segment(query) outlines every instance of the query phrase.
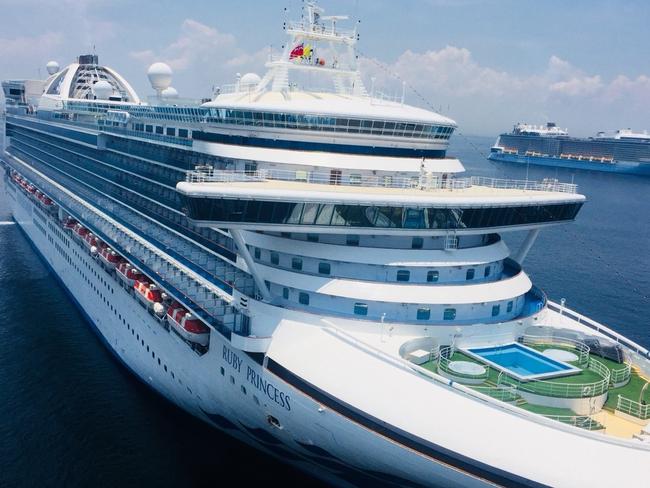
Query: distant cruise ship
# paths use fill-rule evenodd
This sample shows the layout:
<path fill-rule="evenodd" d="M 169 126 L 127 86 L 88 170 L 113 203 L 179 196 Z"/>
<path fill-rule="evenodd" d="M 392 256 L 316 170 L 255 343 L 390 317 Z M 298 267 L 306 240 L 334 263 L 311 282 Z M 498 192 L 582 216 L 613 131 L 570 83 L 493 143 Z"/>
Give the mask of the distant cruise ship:
<path fill-rule="evenodd" d="M 368 92 L 356 67 L 357 31 L 339 28 L 345 16 L 326 17 L 317 5 L 306 1 L 302 20 L 285 24 L 289 39 L 281 55 L 270 58 L 266 75 L 245 74 L 203 104 L 181 100 L 171 85 L 171 69 L 160 62 L 149 67 L 149 77 L 157 94 L 147 105 L 117 71 L 100 64 L 97 55 L 84 55 L 63 69 L 49 62 L 47 80 L 5 80 L 7 148 L 2 156 L 7 196 L 15 220 L 111 352 L 144 383 L 197 418 L 336 486 L 478 487 L 511 486 L 647 486 L 650 461 L 649 351 L 604 326 L 545 297 L 521 267 L 540 230 L 572 222 L 586 200 L 573 185 L 551 180 L 532 182 L 464 176 L 461 162 L 445 155 L 455 123 L 446 117 Z M 510 251 L 500 234 L 517 231 L 527 233 L 520 248 Z M 301 79 L 321 86 L 301 88 Z"/>
<path fill-rule="evenodd" d="M 596 137 L 584 138 L 569 137 L 567 130 L 560 129 L 555 123 L 549 123 L 545 126 L 538 126 L 520 123 L 516 125 L 511 133 L 501 134 L 492 148 L 489 159 L 494 161 L 581 169 L 650 176 L 650 135 L 646 132 L 635 132 L 629 129 L 618 130 L 614 133 L 599 132 Z"/>

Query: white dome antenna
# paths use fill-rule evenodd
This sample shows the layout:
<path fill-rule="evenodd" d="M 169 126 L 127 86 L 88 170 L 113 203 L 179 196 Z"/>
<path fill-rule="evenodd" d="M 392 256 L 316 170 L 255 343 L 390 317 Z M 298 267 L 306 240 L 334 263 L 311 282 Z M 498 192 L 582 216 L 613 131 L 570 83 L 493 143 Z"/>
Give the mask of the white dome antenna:
<path fill-rule="evenodd" d="M 177 99 L 179 96 L 178 92 L 174 87 L 170 86 L 162 90 L 160 94 L 163 99 Z"/>
<path fill-rule="evenodd" d="M 108 81 L 104 80 L 100 80 L 92 85 L 92 92 L 98 100 L 108 100 L 113 94 L 114 90 L 112 85 Z"/>
<path fill-rule="evenodd" d="M 58 72 L 60 68 L 59 64 L 55 61 L 49 61 L 46 65 L 46 69 L 49 75 L 53 75 Z"/>
<path fill-rule="evenodd" d="M 261 77 L 255 73 L 245 73 L 239 80 L 240 89 L 243 91 L 250 91 L 254 90 L 261 81 Z"/>
<path fill-rule="evenodd" d="M 159 97 L 161 97 L 164 90 L 170 87 L 173 73 L 171 68 L 166 63 L 158 62 L 153 64 L 148 68 L 147 75 L 151 85 L 154 89 Z"/>

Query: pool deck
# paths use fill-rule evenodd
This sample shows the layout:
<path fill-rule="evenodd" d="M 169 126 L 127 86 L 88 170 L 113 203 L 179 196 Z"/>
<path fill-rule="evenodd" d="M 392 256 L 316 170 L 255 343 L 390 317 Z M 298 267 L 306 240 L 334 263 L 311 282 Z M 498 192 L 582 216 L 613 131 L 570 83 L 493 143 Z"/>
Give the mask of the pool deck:
<path fill-rule="evenodd" d="M 630 380 L 625 386 L 608 389 L 608 399 L 601 412 L 588 416 L 603 426 L 602 434 L 622 438 L 631 439 L 634 435 L 638 435 L 643 427 L 643 421 L 635 421 L 616 415 L 615 411 L 619 395 L 637 401 L 645 383 L 650 383 L 650 379 L 641 376 L 636 370 L 632 369 Z M 578 374 L 541 380 L 538 382 L 571 383 L 577 384 L 594 382 L 602 378 L 596 373 L 588 369 L 582 369 Z M 577 415 L 570 410 L 545 407 L 528 403 L 520 397 L 514 404 L 525 410 L 542 415 L 551 416 L 564 416 L 568 417 Z M 465 385 L 471 388 L 496 387 L 500 372 L 491 366 L 488 377 L 482 384 Z M 470 356 L 461 350 L 457 350 L 449 359 L 453 361 L 468 361 L 485 365 L 481 360 Z M 594 355 L 589 356 L 599 361 L 610 370 L 618 370 L 623 366 L 613 361 Z M 433 372 L 438 372 L 437 359 L 420 365 Z M 644 400 L 650 404 L 650 386 L 644 392 Z M 541 345 L 532 347 L 540 351 L 553 346 Z"/>

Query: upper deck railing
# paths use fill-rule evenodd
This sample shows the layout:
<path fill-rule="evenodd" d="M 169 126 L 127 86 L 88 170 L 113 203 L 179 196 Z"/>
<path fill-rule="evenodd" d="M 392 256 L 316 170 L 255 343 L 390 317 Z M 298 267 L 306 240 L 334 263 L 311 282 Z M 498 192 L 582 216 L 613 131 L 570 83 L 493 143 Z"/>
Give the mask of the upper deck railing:
<path fill-rule="evenodd" d="M 356 39 L 356 31 L 353 29 L 341 29 L 335 26 L 329 26 L 322 24 L 311 24 L 306 21 L 288 21 L 286 28 L 289 33 L 299 33 L 310 36 L 318 36 L 339 38 L 352 41 Z"/>
<path fill-rule="evenodd" d="M 547 179 L 539 181 L 504 179 L 476 176 L 457 178 L 447 178 L 427 173 L 412 177 L 382 176 L 363 174 L 336 174 L 323 172 L 265 169 L 254 171 L 226 171 L 209 168 L 199 169 L 187 172 L 186 181 L 195 183 L 210 182 L 260 182 L 272 180 L 307 183 L 375 188 L 412 189 L 417 189 L 425 191 L 438 190 L 465 190 L 472 187 L 479 187 L 499 189 L 512 189 L 526 191 L 538 191 L 568 193 L 573 194 L 577 193 L 577 185 L 568 183 L 562 183 L 554 179 Z"/>

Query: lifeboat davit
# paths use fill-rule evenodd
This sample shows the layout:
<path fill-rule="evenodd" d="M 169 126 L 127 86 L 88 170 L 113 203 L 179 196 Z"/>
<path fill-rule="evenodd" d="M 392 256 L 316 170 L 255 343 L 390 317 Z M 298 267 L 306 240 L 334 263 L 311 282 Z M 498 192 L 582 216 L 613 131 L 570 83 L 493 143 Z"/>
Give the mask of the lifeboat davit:
<path fill-rule="evenodd" d="M 119 264 L 123 261 L 123 258 L 113 250 L 107 247 L 99 250 L 99 257 L 101 262 L 105 268 L 109 269 L 113 269 Z"/>
<path fill-rule="evenodd" d="M 135 294 L 138 300 L 145 305 L 148 309 L 153 311 L 157 315 L 162 316 L 164 313 L 164 307 L 162 304 L 163 298 L 160 289 L 154 284 L 149 282 L 146 277 L 144 277 L 134 282 L 134 286 Z"/>
<path fill-rule="evenodd" d="M 96 252 L 96 250 L 98 246 L 98 240 L 95 236 L 95 235 L 89 232 L 83 239 L 83 245 L 92 252 L 93 247 L 94 247 Z"/>
<path fill-rule="evenodd" d="M 130 263 L 124 262 L 120 262 L 116 267 L 117 276 L 120 281 L 128 287 L 134 287 L 135 281 L 142 279 L 142 273 L 131 265 Z"/>
<path fill-rule="evenodd" d="M 207 346 L 209 342 L 209 329 L 205 324 L 195 317 L 177 302 L 175 302 L 167 309 L 167 321 L 181 337 L 189 341 L 203 346 Z"/>
<path fill-rule="evenodd" d="M 75 219 L 69 217 L 63 220 L 63 227 L 66 229 L 73 230 L 78 223 Z"/>

